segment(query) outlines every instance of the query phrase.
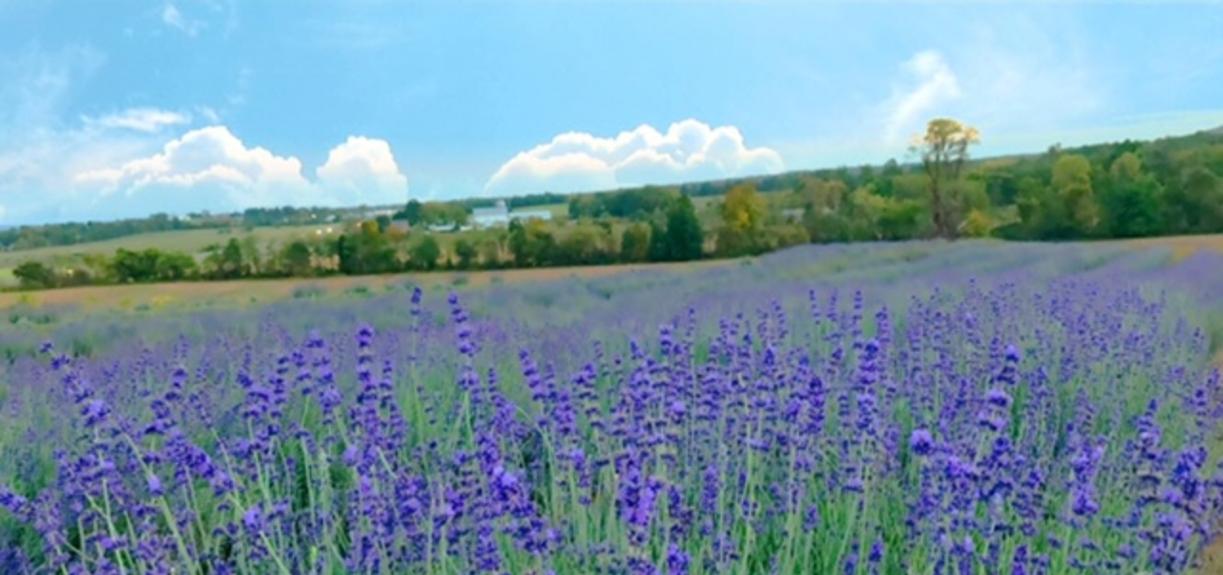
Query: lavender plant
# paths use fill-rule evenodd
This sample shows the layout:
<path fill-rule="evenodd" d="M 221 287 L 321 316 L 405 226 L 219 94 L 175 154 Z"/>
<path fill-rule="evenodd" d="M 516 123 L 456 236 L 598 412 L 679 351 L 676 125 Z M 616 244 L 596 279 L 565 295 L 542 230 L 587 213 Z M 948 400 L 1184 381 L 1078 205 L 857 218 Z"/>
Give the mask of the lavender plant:
<path fill-rule="evenodd" d="M 920 245 L 789 251 L 729 272 L 610 280 L 591 291 L 574 282 L 545 286 L 500 286 L 444 296 L 415 290 L 333 307 L 304 318 L 275 313 L 234 312 L 238 328 L 217 330 L 123 342 L 92 356 L 69 353 L 56 340 L 39 344 L 35 357 L 19 357 L 7 372 L 0 449 L 0 571 L 8 573 L 661 573 L 1025 574 L 1187 572 L 1217 530 L 1223 485 L 1218 448 L 1220 376 L 1208 366 L 1209 336 L 1189 312 L 1210 298 L 1209 290 L 1178 288 L 1178 275 L 1214 281 L 1220 268 L 1169 268 L 1160 258 L 1101 250 L 1040 260 L 1040 247 L 951 247 L 928 251 Z M 511 309 L 541 296 L 584 304 L 517 316 Z M 838 260 L 861 262 L 830 274 Z"/>

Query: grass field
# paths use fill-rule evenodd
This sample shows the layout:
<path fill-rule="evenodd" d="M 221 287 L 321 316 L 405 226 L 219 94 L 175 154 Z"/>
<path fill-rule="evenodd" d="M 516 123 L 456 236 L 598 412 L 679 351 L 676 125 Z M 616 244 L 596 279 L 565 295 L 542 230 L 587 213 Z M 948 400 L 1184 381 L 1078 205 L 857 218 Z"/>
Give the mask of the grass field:
<path fill-rule="evenodd" d="M 89 286 L 26 292 L 0 292 L 0 309 L 16 306 L 77 306 L 88 310 L 111 309 L 184 309 L 269 303 L 293 297 L 298 290 L 317 291 L 319 296 L 340 296 L 347 294 L 379 293 L 409 283 L 435 287 L 477 287 L 500 283 L 516 283 L 550 281 L 569 278 L 588 279 L 640 271 L 698 270 L 730 264 L 723 260 L 673 264 L 635 264 L 463 272 L 410 273 L 369 276 L 342 276 L 213 282 L 192 282 L 107 286 Z"/>
<path fill-rule="evenodd" d="M 182 252 L 198 255 L 210 245 L 223 244 L 232 238 L 241 239 L 252 236 L 261 245 L 270 242 L 280 243 L 299 237 L 313 236 L 330 228 L 335 232 L 341 229 L 341 224 L 273 227 L 258 227 L 250 229 L 235 228 L 184 230 L 148 233 L 95 242 L 12 251 L 0 251 L 0 288 L 16 285 L 10 271 L 21 263 L 30 260 L 46 262 L 69 262 L 86 255 L 98 254 L 111 255 L 118 249 L 141 250 L 149 248 Z"/>

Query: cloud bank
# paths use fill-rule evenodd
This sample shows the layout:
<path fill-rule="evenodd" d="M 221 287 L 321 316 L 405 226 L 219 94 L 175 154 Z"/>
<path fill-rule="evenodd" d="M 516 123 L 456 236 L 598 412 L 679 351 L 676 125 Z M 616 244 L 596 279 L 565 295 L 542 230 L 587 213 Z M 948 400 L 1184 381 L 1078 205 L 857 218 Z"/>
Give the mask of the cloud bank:
<path fill-rule="evenodd" d="M 364 197 L 365 203 L 376 204 L 404 202 L 408 186 L 407 178 L 399 169 L 387 141 L 351 135 L 344 143 L 330 150 L 326 162 L 317 169 L 317 182 L 323 189 L 343 197 Z"/>
<path fill-rule="evenodd" d="M 582 132 L 569 132 L 557 135 L 549 142 L 519 153 L 505 163 L 490 177 L 485 186 L 485 193 L 491 195 L 512 195 L 547 191 L 560 192 L 587 191 L 648 184 L 662 184 L 775 172 L 784 170 L 784 162 L 778 152 L 766 147 L 748 148 L 740 130 L 733 126 L 714 127 L 694 119 L 687 119 L 670 125 L 665 133 L 645 124 L 612 137 L 601 137 Z"/>
<path fill-rule="evenodd" d="M 136 203 L 145 211 L 163 211 L 174 213 L 203 210 L 240 210 L 248 207 L 290 205 L 347 205 L 397 203 L 406 201 L 407 179 L 400 170 L 386 141 L 362 137 L 352 137 L 330 151 L 327 162 L 318 168 L 316 180 L 312 181 L 304 177 L 302 161 L 292 156 L 281 156 L 261 147 L 247 145 L 224 126 L 217 125 L 192 130 L 165 144 L 160 152 L 116 165 L 77 173 L 73 181 L 80 187 L 100 190 L 99 204 Z"/>

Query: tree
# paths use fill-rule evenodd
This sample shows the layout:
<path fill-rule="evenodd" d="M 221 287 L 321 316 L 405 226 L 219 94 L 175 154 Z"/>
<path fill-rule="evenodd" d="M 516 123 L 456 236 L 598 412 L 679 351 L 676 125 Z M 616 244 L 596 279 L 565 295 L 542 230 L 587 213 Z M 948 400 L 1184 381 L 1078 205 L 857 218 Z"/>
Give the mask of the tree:
<path fill-rule="evenodd" d="M 937 237 L 954 238 L 955 229 L 949 221 L 948 207 L 944 197 L 945 186 L 958 178 L 961 170 L 968 157 L 969 146 L 979 143 L 979 134 L 976 129 L 949 118 L 936 118 L 928 123 L 925 134 L 914 144 L 913 150 L 920 155 L 924 171 L 927 177 L 932 219 Z"/>
<path fill-rule="evenodd" d="M 650 227 L 641 223 L 633 223 L 624 230 L 621 238 L 620 255 L 621 260 L 627 262 L 637 262 L 646 261 L 649 255 L 650 239 Z"/>
<path fill-rule="evenodd" d="M 1143 173 L 1141 161 L 1135 153 L 1127 151 L 1118 156 L 1110 166 L 1108 185 L 1101 197 L 1101 206 L 1105 215 L 1108 234 L 1112 237 L 1138 237 L 1154 235 L 1163 231 L 1164 225 L 1160 203 L 1161 187 L 1153 178 Z"/>
<path fill-rule="evenodd" d="M 197 266 L 194 258 L 189 254 L 177 252 L 156 253 L 155 268 L 155 278 L 160 281 L 176 281 L 195 276 Z"/>
<path fill-rule="evenodd" d="M 600 227 L 589 225 L 578 225 L 570 230 L 557 244 L 557 255 L 558 263 L 570 265 L 586 265 L 602 263 L 606 263 L 607 254 L 602 241 L 602 231 Z"/>
<path fill-rule="evenodd" d="M 287 275 L 294 277 L 301 277 L 311 275 L 313 271 L 311 248 L 303 241 L 299 240 L 295 240 L 286 245 L 281 251 L 279 257 L 282 271 Z"/>
<path fill-rule="evenodd" d="M 756 231 L 762 226 L 766 209 L 765 202 L 756 191 L 756 186 L 750 182 L 734 186 L 727 194 L 721 207 L 721 214 L 724 225 L 740 232 L 751 232 Z"/>
<path fill-rule="evenodd" d="M 218 268 L 219 273 L 221 278 L 236 278 L 241 277 L 247 274 L 247 270 L 244 264 L 243 252 L 242 247 L 236 238 L 230 238 L 221 251 Z"/>
<path fill-rule="evenodd" d="M 667 246 L 667 259 L 673 261 L 684 261 L 698 259 L 702 256 L 704 236 L 692 202 L 688 197 L 682 195 L 668 211 L 666 232 Z"/>
<path fill-rule="evenodd" d="M 1093 232 L 1099 221 L 1099 209 L 1093 194 L 1090 163 L 1085 156 L 1075 154 L 1062 154 L 1054 164 L 1052 171 L 1052 187 L 1062 203 L 1071 224 L 1078 235 L 1084 236 Z"/>
<path fill-rule="evenodd" d="M 460 238 L 455 242 L 454 251 L 459 260 L 459 266 L 464 269 L 470 269 L 478 256 L 479 252 L 476 246 L 465 238 Z"/>
<path fill-rule="evenodd" d="M 1223 231 L 1223 179 L 1219 178 L 1211 169 L 1203 166 L 1196 166 L 1188 169 L 1180 180 L 1171 184 L 1168 188 L 1165 208 L 1170 227 L 1175 231 L 1185 233 L 1215 233 Z"/>
<path fill-rule="evenodd" d="M 149 249 L 139 252 L 119 248 L 111 262 L 111 269 L 117 281 L 121 283 L 130 283 L 151 281 L 157 278 L 157 266 L 160 255 L 159 251 L 155 249 Z"/>
<path fill-rule="evenodd" d="M 423 205 L 416 198 L 408 201 L 404 209 L 395 214 L 395 219 L 405 219 L 411 226 L 415 226 L 421 223 Z"/>
<path fill-rule="evenodd" d="M 735 256 L 758 252 L 763 246 L 760 236 L 766 210 L 765 201 L 759 196 L 753 183 L 745 183 L 734 186 L 727 194 L 721 206 L 722 228 L 718 231 L 717 246 L 719 253 L 729 256 Z"/>
<path fill-rule="evenodd" d="M 419 269 L 432 270 L 436 268 L 438 260 L 441 254 L 440 248 L 436 240 L 430 235 L 425 235 L 420 241 L 413 245 L 410 251 L 411 262 Z"/>
<path fill-rule="evenodd" d="M 13 269 L 13 275 L 19 280 L 20 286 L 24 289 L 38 289 L 55 287 L 58 283 L 56 275 L 52 269 L 41 262 L 31 261 L 27 261 L 20 264 Z"/>

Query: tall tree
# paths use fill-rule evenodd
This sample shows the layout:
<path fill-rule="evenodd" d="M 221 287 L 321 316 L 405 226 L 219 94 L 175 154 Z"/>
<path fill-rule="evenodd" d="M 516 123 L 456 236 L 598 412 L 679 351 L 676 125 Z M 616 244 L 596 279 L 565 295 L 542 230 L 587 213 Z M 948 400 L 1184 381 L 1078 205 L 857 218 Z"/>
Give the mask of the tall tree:
<path fill-rule="evenodd" d="M 762 246 L 761 235 L 766 209 L 765 202 L 756 191 L 756 186 L 750 182 L 734 186 L 727 194 L 721 206 L 722 228 L 718 231 L 717 248 L 722 255 L 735 256 L 757 252 Z"/>
<path fill-rule="evenodd" d="M 1092 233 L 1099 221 L 1099 211 L 1092 185 L 1092 168 L 1087 158 L 1078 154 L 1062 154 L 1054 164 L 1052 171 L 1052 187 L 1065 207 L 1065 211 L 1077 235 L 1084 236 Z"/>
<path fill-rule="evenodd" d="M 703 255 L 703 249 L 704 235 L 692 201 L 685 195 L 681 195 L 668 211 L 666 233 L 669 259 L 673 261 L 684 261 L 698 259 Z"/>
<path fill-rule="evenodd" d="M 926 131 L 913 146 L 913 151 L 920 155 L 927 178 L 933 224 L 937 237 L 954 238 L 955 229 L 950 220 L 949 207 L 945 197 L 946 187 L 958 178 L 962 168 L 968 157 L 969 146 L 979 143 L 979 134 L 976 129 L 949 118 L 936 118 L 928 123 Z"/>

